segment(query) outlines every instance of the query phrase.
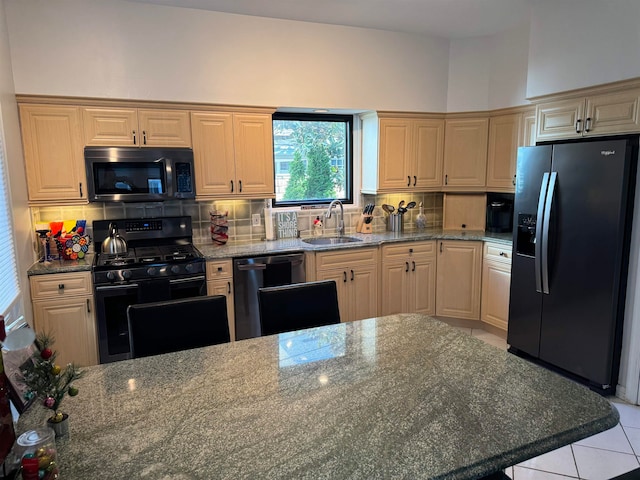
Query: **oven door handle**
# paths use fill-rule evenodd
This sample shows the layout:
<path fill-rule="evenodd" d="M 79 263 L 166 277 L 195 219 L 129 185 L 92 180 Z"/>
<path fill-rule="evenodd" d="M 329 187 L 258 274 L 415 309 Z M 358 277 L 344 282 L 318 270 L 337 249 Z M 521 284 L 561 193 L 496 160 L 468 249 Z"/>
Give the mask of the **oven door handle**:
<path fill-rule="evenodd" d="M 185 278 L 174 279 L 170 279 L 169 283 L 173 285 L 177 284 L 181 284 L 195 282 L 200 282 L 205 280 L 205 276 L 197 276 L 193 277 Z"/>
<path fill-rule="evenodd" d="M 97 286 L 95 287 L 96 291 L 112 290 L 121 289 L 125 289 L 136 288 L 140 285 L 137 283 L 131 283 L 127 284 L 117 284 L 111 285 Z"/>

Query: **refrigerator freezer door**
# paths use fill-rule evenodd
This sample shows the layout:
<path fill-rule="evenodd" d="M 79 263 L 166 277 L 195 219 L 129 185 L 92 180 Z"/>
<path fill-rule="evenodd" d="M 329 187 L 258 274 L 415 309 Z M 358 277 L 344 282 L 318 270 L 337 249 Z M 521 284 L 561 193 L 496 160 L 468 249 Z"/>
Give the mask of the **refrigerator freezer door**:
<path fill-rule="evenodd" d="M 630 156 L 625 140 L 554 145 L 552 171 L 557 173 L 557 183 L 549 220 L 549 295 L 543 295 L 539 358 L 600 385 L 610 385 L 618 311 L 624 239 L 628 184 L 630 176 Z"/>
<path fill-rule="evenodd" d="M 536 231 L 538 231 L 538 222 L 543 220 L 537 218 L 540 195 L 546 195 L 547 184 L 542 181 L 547 172 L 547 179 L 551 168 L 552 146 L 539 146 L 519 148 L 516 175 L 516 190 L 514 206 L 514 235 L 513 239 L 514 251 L 512 262 L 512 271 L 510 295 L 508 334 L 507 342 L 514 348 L 535 357 L 539 354 L 540 325 L 542 312 L 542 294 L 536 292 L 536 273 L 535 260 L 539 247 Z M 544 197 L 541 202 L 544 206 Z"/>

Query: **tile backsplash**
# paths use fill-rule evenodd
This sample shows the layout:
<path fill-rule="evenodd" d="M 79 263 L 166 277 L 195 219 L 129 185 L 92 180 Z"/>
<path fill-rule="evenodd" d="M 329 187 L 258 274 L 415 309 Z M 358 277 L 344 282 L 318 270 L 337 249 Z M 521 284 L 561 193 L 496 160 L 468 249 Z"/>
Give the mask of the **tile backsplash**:
<path fill-rule="evenodd" d="M 210 211 L 228 212 L 229 241 L 256 241 L 265 239 L 264 214 L 264 200 L 219 200 L 208 202 L 183 200 L 149 203 L 94 203 L 83 206 L 63 206 L 31 207 L 32 224 L 60 220 L 87 219 L 87 233 L 93 237 L 91 225 L 94 220 L 188 215 L 192 217 L 195 243 L 212 243 L 210 231 Z M 443 215 L 443 193 L 416 193 L 410 194 L 363 195 L 360 207 L 345 205 L 345 229 L 347 234 L 355 232 L 356 225 L 365 204 L 372 203 L 376 205 L 372 224 L 374 233 L 387 230 L 387 215 L 380 206 L 386 203 L 396 207 L 401 200 L 409 201 L 423 202 L 427 221 L 427 228 L 441 227 Z M 330 219 L 323 218 L 327 206 L 321 208 L 300 210 L 296 208 L 298 220 L 298 227 L 301 237 L 307 237 L 312 235 L 313 220 L 318 216 L 322 217 L 324 225 L 323 234 L 332 235 L 336 232 L 335 215 Z M 404 230 L 409 231 L 415 229 L 415 218 L 418 213 L 418 206 L 404 214 Z M 260 214 L 260 226 L 252 226 L 252 214 Z M 274 213 L 281 209 L 273 209 Z"/>

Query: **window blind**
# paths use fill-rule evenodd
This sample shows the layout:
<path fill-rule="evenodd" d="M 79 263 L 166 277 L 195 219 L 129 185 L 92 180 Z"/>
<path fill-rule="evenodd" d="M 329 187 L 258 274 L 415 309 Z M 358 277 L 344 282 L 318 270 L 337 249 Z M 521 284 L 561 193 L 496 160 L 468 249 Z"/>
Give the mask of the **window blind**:
<path fill-rule="evenodd" d="M 9 192 L 7 178 L 7 166 L 4 136 L 4 131 L 2 123 L 2 116 L 0 111 L 0 218 L 4 219 L 2 248 L 3 252 L 0 256 L 0 314 L 6 315 L 9 321 L 11 316 L 9 311 L 17 299 L 20 293 L 17 271 L 15 243 L 12 230 L 13 222 L 10 205 Z"/>

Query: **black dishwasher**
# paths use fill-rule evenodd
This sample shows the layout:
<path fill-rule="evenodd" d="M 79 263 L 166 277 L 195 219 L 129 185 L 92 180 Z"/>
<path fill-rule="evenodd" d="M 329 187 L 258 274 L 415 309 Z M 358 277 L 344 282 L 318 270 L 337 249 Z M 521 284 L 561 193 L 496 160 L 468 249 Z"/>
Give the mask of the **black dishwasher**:
<path fill-rule="evenodd" d="M 258 288 L 276 286 L 305 282 L 304 253 L 295 254 L 287 254 L 235 259 L 233 263 L 234 293 L 235 332 L 236 340 L 252 338 L 261 336 L 258 300 Z"/>

